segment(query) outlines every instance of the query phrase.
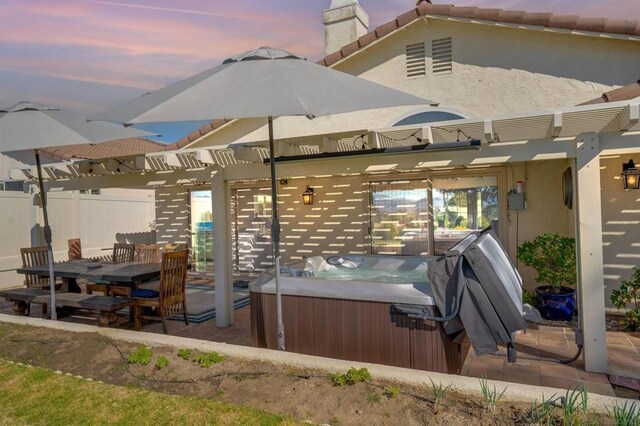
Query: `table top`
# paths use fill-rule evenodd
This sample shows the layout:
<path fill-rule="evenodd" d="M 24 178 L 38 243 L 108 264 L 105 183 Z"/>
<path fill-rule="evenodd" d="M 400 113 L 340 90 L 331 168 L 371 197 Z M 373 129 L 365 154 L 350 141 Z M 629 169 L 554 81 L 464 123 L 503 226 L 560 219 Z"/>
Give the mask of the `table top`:
<path fill-rule="evenodd" d="M 89 267 L 96 262 L 85 260 L 75 260 L 65 262 L 55 263 L 53 267 L 54 271 L 54 276 L 64 278 L 81 278 L 96 282 L 96 281 L 126 283 L 132 283 L 154 279 L 160 276 L 161 263 L 143 263 L 131 262 L 115 263 L 103 262 L 100 267 Z M 49 269 L 47 265 L 41 266 L 25 267 L 16 270 L 21 274 L 31 274 L 43 276 L 49 276 Z"/>

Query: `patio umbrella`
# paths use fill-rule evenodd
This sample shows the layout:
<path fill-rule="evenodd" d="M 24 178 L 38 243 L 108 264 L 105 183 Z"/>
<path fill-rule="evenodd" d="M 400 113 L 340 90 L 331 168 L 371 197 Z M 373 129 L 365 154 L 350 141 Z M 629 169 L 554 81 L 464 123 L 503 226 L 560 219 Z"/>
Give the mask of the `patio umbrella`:
<path fill-rule="evenodd" d="M 135 129 L 128 129 L 110 123 L 100 122 L 88 122 L 86 118 L 57 108 L 43 106 L 27 102 L 22 102 L 8 108 L 0 108 L 0 152 L 21 160 L 33 154 L 35 158 L 44 222 L 44 235 L 48 251 L 48 258 L 51 298 L 51 319 L 57 319 L 55 304 L 55 279 L 53 272 L 52 235 L 48 218 L 46 193 L 43 182 L 39 150 L 48 147 L 103 142 L 109 140 L 148 135 L 151 133 Z"/>
<path fill-rule="evenodd" d="M 121 122 L 125 124 L 244 118 L 268 118 L 272 203 L 272 239 L 275 268 L 278 323 L 278 348 L 284 350 L 284 332 L 279 282 L 280 244 L 280 227 L 278 217 L 274 152 L 273 118 L 281 116 L 301 116 L 314 117 L 370 109 L 409 105 L 431 105 L 433 102 L 319 65 L 309 62 L 305 58 L 282 50 L 263 47 L 225 60 L 221 65 L 97 115 L 91 119 Z"/>

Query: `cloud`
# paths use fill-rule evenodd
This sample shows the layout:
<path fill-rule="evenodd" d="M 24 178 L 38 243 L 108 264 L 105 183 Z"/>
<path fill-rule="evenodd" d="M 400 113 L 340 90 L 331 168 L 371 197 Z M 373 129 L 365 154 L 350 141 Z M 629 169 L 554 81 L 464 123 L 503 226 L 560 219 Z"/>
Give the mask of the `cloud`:
<path fill-rule="evenodd" d="M 123 94 L 155 89 L 215 66 L 227 57 L 264 45 L 283 48 L 316 60 L 324 55 L 324 38 L 321 12 L 330 5 L 330 0 L 271 0 L 264 2 L 240 0 L 231 1 L 215 0 L 72 0 L 0 0 L 0 81 L 0 104 L 23 99 L 22 92 L 34 96 L 36 88 L 41 89 L 43 98 L 59 101 L 75 107 L 91 108 L 91 98 L 96 105 L 107 105 L 115 99 L 110 93 Z M 470 5 L 598 16 L 640 19 L 639 0 L 538 0 L 456 0 L 456 6 Z M 359 0 L 370 16 L 372 29 L 407 11 L 415 4 L 413 0 Z M 44 81 L 57 85 L 54 90 L 39 83 Z"/>

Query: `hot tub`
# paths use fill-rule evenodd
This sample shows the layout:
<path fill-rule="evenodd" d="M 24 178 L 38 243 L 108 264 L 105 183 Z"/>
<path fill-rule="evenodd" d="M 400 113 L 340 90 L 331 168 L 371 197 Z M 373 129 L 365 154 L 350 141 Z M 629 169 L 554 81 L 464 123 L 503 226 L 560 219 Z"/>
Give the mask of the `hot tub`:
<path fill-rule="evenodd" d="M 294 352 L 341 359 L 375 363 L 455 374 L 460 372 L 466 352 L 461 343 L 463 333 L 456 336 L 448 336 L 440 322 L 411 318 L 392 309 L 392 305 L 418 306 L 431 315 L 439 315 L 427 277 L 428 266 L 435 258 L 415 256 L 408 257 L 373 255 L 314 257 L 281 268 L 281 287 L 286 350 Z M 250 284 L 252 341 L 254 346 L 277 349 L 275 283 L 273 271 L 267 271 Z"/>

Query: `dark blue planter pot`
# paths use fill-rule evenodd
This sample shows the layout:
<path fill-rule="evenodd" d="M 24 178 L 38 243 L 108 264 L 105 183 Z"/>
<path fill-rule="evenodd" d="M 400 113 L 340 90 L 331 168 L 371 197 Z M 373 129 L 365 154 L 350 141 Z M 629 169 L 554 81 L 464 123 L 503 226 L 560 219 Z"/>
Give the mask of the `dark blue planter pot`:
<path fill-rule="evenodd" d="M 576 303 L 576 290 L 562 286 L 560 293 L 554 293 L 551 286 L 541 286 L 536 288 L 538 310 L 545 319 L 556 321 L 570 321 L 574 315 Z"/>

